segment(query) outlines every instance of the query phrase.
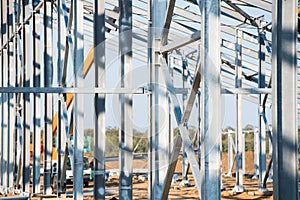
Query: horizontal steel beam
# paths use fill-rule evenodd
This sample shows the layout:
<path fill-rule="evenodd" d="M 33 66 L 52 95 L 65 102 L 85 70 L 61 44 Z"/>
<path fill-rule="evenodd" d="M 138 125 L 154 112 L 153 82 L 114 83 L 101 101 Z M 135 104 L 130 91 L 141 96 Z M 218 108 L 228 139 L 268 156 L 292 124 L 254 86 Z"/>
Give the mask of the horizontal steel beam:
<path fill-rule="evenodd" d="M 26 200 L 31 198 L 28 196 L 24 196 L 18 195 L 20 196 L 16 196 L 2 197 L 0 199 L 3 200 Z"/>
<path fill-rule="evenodd" d="M 222 88 L 221 93 L 224 94 L 247 94 L 245 95 L 250 94 L 270 94 L 272 93 L 272 89 L 268 88 Z"/>
<path fill-rule="evenodd" d="M 96 93 L 101 94 L 145 94 L 146 90 L 143 88 L 92 88 L 69 88 L 49 87 L 0 87 L 0 93 L 69 93 L 88 94 L 92 94 Z"/>

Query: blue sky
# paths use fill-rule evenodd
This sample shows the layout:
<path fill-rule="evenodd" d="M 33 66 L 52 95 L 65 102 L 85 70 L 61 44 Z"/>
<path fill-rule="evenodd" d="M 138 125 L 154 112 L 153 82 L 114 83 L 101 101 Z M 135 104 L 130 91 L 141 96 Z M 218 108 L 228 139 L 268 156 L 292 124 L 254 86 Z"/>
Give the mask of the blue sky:
<path fill-rule="evenodd" d="M 147 130 L 148 116 L 148 107 L 147 95 L 133 95 L 133 122 L 134 128 L 143 131 Z M 116 51 L 107 50 L 106 55 L 107 66 L 106 77 L 106 88 L 113 88 L 118 86 L 118 56 Z M 223 115 L 222 126 L 224 128 L 228 126 L 235 127 L 236 123 L 236 112 L 235 97 L 232 95 L 223 95 L 222 100 L 222 111 Z M 117 107 L 118 103 L 118 95 L 107 95 L 106 102 L 106 127 L 118 127 L 119 116 Z M 251 124 L 257 127 L 258 121 L 258 108 L 256 104 L 243 100 L 243 127 L 248 124 Z M 135 59 L 133 60 L 134 78 L 134 84 L 136 87 L 145 86 L 147 83 L 147 63 L 142 62 Z M 85 102 L 85 128 L 94 128 L 93 119 L 93 115 L 91 107 L 93 103 L 92 95 L 86 95 Z M 93 87 L 94 75 L 94 69 L 93 67 L 86 78 L 86 87 Z M 190 125 L 197 127 L 198 114 L 195 105 L 190 120 Z M 257 13 L 254 9 L 248 8 L 247 12 L 251 13 L 255 16 L 261 16 L 261 13 Z M 186 9 L 198 13 L 198 9 L 197 6 L 191 6 Z M 85 56 L 90 49 L 91 43 L 85 43 Z M 222 21 L 228 24 L 235 23 L 223 17 Z M 180 84 L 181 79 L 179 73 L 176 79 L 175 84 Z M 53 47 L 56 47 L 56 34 L 54 30 L 53 42 L 54 40 Z M 69 72 L 68 82 L 71 82 L 72 78 L 71 72 Z M 268 120 L 271 121 L 269 108 L 267 111 Z M 178 3 L 184 4 L 181 6 L 185 8 L 186 2 L 180 1 Z M 269 15 L 264 15 L 267 21 L 271 20 Z M 178 94 L 179 101 L 181 102 L 182 97 Z M 57 55 L 53 55 L 55 60 Z M 73 59 L 70 55 L 68 59 Z M 71 64 L 72 60 L 69 60 L 69 64 Z M 257 30 L 251 30 L 254 32 Z"/>
<path fill-rule="evenodd" d="M 133 96 L 133 125 L 135 129 L 143 131 L 147 130 L 148 116 L 148 102 L 146 94 L 138 94 Z M 222 95 L 222 128 L 226 128 L 228 126 L 235 128 L 236 124 L 236 110 L 235 95 Z M 118 102 L 118 95 L 107 95 L 106 102 L 106 123 L 107 127 L 117 127 L 119 119 Z M 243 117 L 242 124 L 243 122 L 243 127 L 249 124 L 256 126 L 258 125 L 258 109 L 257 104 L 252 103 L 246 100 L 243 100 Z M 109 88 L 118 87 L 118 78 L 117 76 L 118 72 L 117 57 L 116 52 L 109 52 L 108 60 L 114 60 L 108 67 L 106 74 L 106 87 Z M 134 86 L 138 87 L 141 86 L 145 86 L 147 83 L 147 64 L 140 61 L 134 59 L 133 64 L 133 68 Z M 198 111 L 196 107 L 197 101 L 194 106 L 192 114 L 189 123 L 195 127 L 197 127 Z M 93 115 L 87 112 L 85 116 L 85 128 L 93 128 Z M 85 111 L 91 110 L 91 104 L 93 103 L 92 96 L 87 95 L 85 99 Z M 92 68 L 87 78 L 86 85 L 88 87 L 92 87 L 91 83 L 93 82 L 94 69 Z M 180 73 L 174 76 L 177 82 L 181 83 Z M 271 122 L 270 113 L 270 109 L 267 109 L 267 115 L 270 122 Z M 180 102 L 182 98 L 181 95 L 177 95 Z"/>

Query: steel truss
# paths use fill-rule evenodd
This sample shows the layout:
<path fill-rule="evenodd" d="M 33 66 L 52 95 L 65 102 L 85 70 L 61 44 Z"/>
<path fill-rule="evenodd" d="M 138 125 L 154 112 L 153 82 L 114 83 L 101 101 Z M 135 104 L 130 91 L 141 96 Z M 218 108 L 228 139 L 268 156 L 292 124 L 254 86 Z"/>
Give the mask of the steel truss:
<path fill-rule="evenodd" d="M 259 186 L 258 190 L 266 190 L 265 180 L 267 176 L 266 161 L 266 129 L 269 125 L 265 110 L 272 106 L 272 131 L 268 131 L 272 145 L 274 199 L 298 199 L 298 125 L 299 99 L 298 94 L 300 69 L 297 65 L 300 53 L 296 50 L 300 38 L 297 32 L 297 1 L 272 0 L 273 2 L 262 0 L 245 1 L 215 0 L 169 0 L 79 0 L 75 1 L 61 0 L 3 0 L 0 4 L 0 67 L 0 95 L 1 124 L 0 133 L 0 192 L 13 193 L 20 187 L 24 194 L 42 194 L 49 195 L 53 194 L 52 159 L 53 134 L 58 136 L 58 154 L 57 195 L 63 193 L 67 158 L 69 153 L 72 159 L 74 178 L 73 191 L 74 199 L 83 199 L 83 150 L 84 114 L 94 115 L 94 166 L 95 172 L 94 199 L 105 199 L 105 153 L 106 94 L 119 94 L 118 108 L 120 112 L 119 143 L 120 174 L 119 195 L 121 199 L 133 199 L 133 124 L 132 119 L 133 95 L 147 95 L 149 122 L 148 183 L 149 199 L 167 199 L 178 158 L 182 149 L 188 161 L 183 163 L 184 174 L 190 165 L 200 199 L 221 199 L 221 148 L 220 144 L 221 126 L 221 95 L 232 95 L 236 97 L 237 118 L 235 146 L 231 136 L 229 165 L 232 165 L 232 144 L 234 148 L 237 171 L 235 192 L 244 192 L 243 180 L 244 168 L 244 144 L 242 132 L 242 99 L 258 104 L 259 126 L 256 130 L 256 146 L 259 153 L 256 157 Z M 109 51 L 118 52 L 118 60 L 120 87 L 107 89 L 106 82 L 112 75 L 107 75 Z M 193 148 L 194 139 L 190 138 L 188 124 L 197 96 L 199 125 L 195 139 L 198 144 L 198 158 Z M 144 74 L 147 86 L 133 88 L 135 59 L 146 63 L 148 74 Z M 84 94 L 93 94 L 94 104 L 89 111 L 84 111 Z M 86 89 L 84 82 L 91 68 L 95 69 L 93 86 Z M 175 88 L 174 72 L 182 76 L 182 88 Z M 174 115 L 180 133 L 174 137 L 172 119 Z M 33 171 L 30 170 L 30 144 L 33 145 Z M 43 163 L 43 191 L 40 179 L 41 160 Z M 70 145 L 70 134 L 74 134 L 74 146 Z M 90 51 L 86 54 L 84 49 L 91 46 Z M 183 96 L 183 104 L 179 99 L 179 94 Z M 29 182 L 32 172 L 32 188 Z M 41 137 L 44 144 L 41 150 Z M 230 168 L 227 175 L 232 173 Z"/>

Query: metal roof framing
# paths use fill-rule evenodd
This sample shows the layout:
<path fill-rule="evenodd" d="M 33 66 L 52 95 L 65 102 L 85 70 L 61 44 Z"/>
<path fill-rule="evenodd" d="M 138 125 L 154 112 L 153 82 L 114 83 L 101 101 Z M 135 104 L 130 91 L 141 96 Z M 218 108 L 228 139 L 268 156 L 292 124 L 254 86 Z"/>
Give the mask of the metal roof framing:
<path fill-rule="evenodd" d="M 255 103 L 259 114 L 258 129 L 259 163 L 259 190 L 265 190 L 266 166 L 266 127 L 271 123 L 272 131 L 274 178 L 274 199 L 298 199 L 298 116 L 300 105 L 299 91 L 300 59 L 299 43 L 297 1 L 263 0 L 133 0 L 3 0 L 0 4 L 0 83 L 0 122 L 0 189 L 11 194 L 20 185 L 24 194 L 52 194 L 52 144 L 55 133 L 59 137 L 58 152 L 57 196 L 62 193 L 68 153 L 71 157 L 74 175 L 73 194 L 75 199 L 83 199 L 83 156 L 84 115 L 94 115 L 95 159 L 94 199 L 105 199 L 105 153 L 106 112 L 110 111 L 105 107 L 108 93 L 118 95 L 119 101 L 116 107 L 119 111 L 119 146 L 120 172 L 119 197 L 125 199 L 133 199 L 133 123 L 132 119 L 134 95 L 147 95 L 149 148 L 148 157 L 148 183 L 149 199 L 167 199 L 176 164 L 181 150 L 186 154 L 191 167 L 199 197 L 204 200 L 221 198 L 221 147 L 219 142 L 221 133 L 221 95 L 232 95 L 236 96 L 236 158 L 237 174 L 235 192 L 243 192 L 244 152 L 242 129 L 242 99 Z M 188 124 L 197 96 L 199 122 L 198 141 L 201 146 L 197 149 L 201 153 L 196 157 L 188 130 Z M 105 87 L 112 74 L 108 75 L 109 51 L 118 53 L 118 77 L 121 86 L 114 88 Z M 137 60 L 147 65 L 147 72 L 144 76 L 148 86 L 133 88 L 134 64 Z M 90 111 L 84 110 L 84 94 L 91 94 L 95 100 Z M 95 71 L 93 86 L 86 89 L 84 81 L 92 67 Z M 31 144 L 33 149 L 33 185 L 30 189 L 30 154 Z M 173 141 L 172 116 L 175 116 L 179 132 Z M 266 108 L 272 107 L 272 124 L 266 117 Z M 43 191 L 40 179 L 41 160 L 43 160 Z M 183 88 L 175 88 L 175 81 L 182 81 Z M 182 80 L 174 80 L 174 73 L 183 76 Z M 74 146 L 70 145 L 70 134 L 74 135 Z M 178 94 L 183 94 L 183 101 L 178 101 Z M 91 51 L 85 54 L 87 46 Z"/>

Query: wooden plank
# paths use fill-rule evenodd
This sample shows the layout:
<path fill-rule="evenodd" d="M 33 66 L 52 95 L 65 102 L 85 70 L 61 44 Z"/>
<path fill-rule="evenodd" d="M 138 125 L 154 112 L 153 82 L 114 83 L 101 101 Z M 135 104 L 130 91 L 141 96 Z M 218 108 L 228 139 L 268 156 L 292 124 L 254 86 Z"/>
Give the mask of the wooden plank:
<path fill-rule="evenodd" d="M 92 46 L 88 53 L 88 54 L 85 59 L 84 64 L 84 78 L 85 78 L 91 68 L 92 65 L 94 61 L 94 47 Z M 58 113 L 57 111 L 52 119 L 52 131 L 53 135 L 55 135 L 57 128 Z M 68 110 L 73 100 L 74 96 L 74 94 L 67 93 L 66 96 L 66 104 Z M 71 84 L 73 87 L 74 83 L 74 82 L 72 82 Z"/>

